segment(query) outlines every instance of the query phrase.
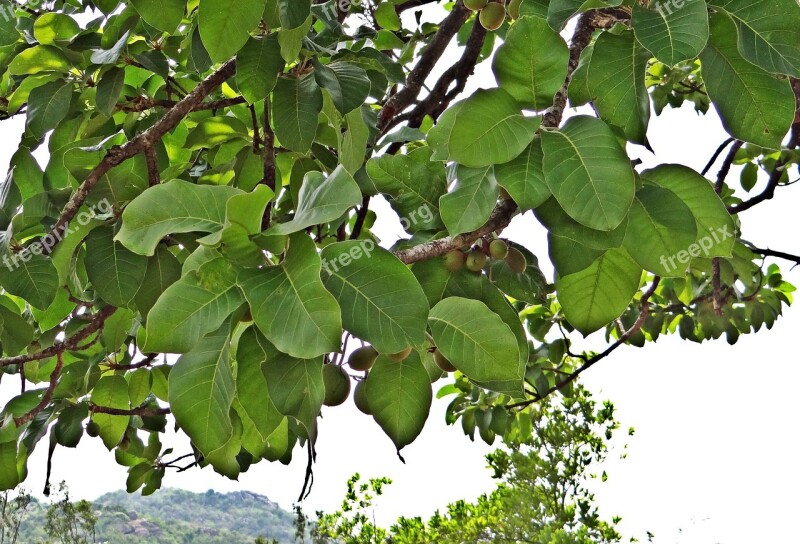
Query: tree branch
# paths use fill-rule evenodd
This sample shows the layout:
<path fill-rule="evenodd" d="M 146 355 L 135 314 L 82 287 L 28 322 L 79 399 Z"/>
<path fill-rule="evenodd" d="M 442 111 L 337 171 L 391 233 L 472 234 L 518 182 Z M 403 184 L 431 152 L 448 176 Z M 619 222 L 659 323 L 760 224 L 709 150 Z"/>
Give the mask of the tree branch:
<path fill-rule="evenodd" d="M 63 356 L 63 351 L 56 354 L 57 361 L 54 369 L 50 376 L 48 388 L 45 391 L 40 402 L 30 411 L 14 420 L 15 425 L 19 427 L 33 420 L 51 401 L 63 368 L 64 363 Z"/>
<path fill-rule="evenodd" d="M 120 409 L 90 404 L 87 409 L 94 414 L 103 414 L 119 416 L 129 416 L 152 417 L 160 415 L 167 415 L 171 413 L 170 408 L 162 408 L 142 407 L 130 409 Z"/>
<path fill-rule="evenodd" d="M 796 255 L 780 251 L 772 250 L 768 248 L 764 249 L 753 246 L 748 246 L 748 248 L 754 253 L 761 255 L 765 257 L 773 257 L 778 258 L 792 262 L 800 266 L 800 255 Z"/>
<path fill-rule="evenodd" d="M 117 166 L 145 150 L 149 146 L 153 145 L 190 113 L 215 89 L 228 79 L 234 75 L 236 68 L 236 59 L 228 61 L 204 80 L 190 93 L 184 98 L 173 106 L 164 116 L 147 130 L 121 146 L 116 146 L 110 149 L 100 163 L 91 172 L 71 198 L 64 208 L 61 215 L 51 231 L 57 241 L 59 239 L 55 234 L 65 229 L 68 224 L 75 216 L 94 187 L 104 175 Z"/>

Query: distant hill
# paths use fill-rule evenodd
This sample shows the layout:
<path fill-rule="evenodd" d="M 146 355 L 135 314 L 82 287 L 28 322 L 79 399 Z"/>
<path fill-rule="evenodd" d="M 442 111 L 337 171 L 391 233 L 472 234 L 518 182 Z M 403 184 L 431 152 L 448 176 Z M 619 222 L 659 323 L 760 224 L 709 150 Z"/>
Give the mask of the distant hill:
<path fill-rule="evenodd" d="M 129 495 L 124 490 L 103 495 L 92 503 L 98 516 L 97 541 L 112 544 L 253 544 L 257 536 L 278 540 L 281 544 L 294 542 L 294 516 L 264 496 L 249 492 L 218 493 L 210 490 L 205 493 L 195 493 L 174 489 L 163 489 L 152 496 Z M 22 527 L 19 542 L 27 544 L 45 542 L 43 529 L 46 507 L 39 502 L 31 511 Z"/>

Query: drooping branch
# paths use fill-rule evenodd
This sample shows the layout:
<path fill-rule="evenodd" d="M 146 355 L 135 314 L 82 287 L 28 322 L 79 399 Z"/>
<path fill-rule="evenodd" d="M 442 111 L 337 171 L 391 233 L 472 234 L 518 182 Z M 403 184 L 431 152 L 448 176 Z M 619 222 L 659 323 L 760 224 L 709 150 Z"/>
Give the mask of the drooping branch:
<path fill-rule="evenodd" d="M 786 166 L 791 162 L 791 158 L 787 157 L 783 157 L 775 165 L 765 188 L 760 194 L 748 200 L 736 205 L 728 207 L 729 214 L 737 214 L 743 212 L 765 201 L 773 198 L 785 171 Z M 786 149 L 793 150 L 800 146 L 800 124 L 795 124 L 792 129 L 790 138 Z"/>
<path fill-rule="evenodd" d="M 797 265 L 800 265 L 800 255 L 796 255 L 780 251 L 772 250 L 768 248 L 760 248 L 753 246 L 748 246 L 749 249 L 754 253 L 761 255 L 765 257 L 773 257 L 793 262 Z"/>
<path fill-rule="evenodd" d="M 74 350 L 80 346 L 83 341 L 101 330 L 105 322 L 117 309 L 112 306 L 106 306 L 92 317 L 87 326 L 62 342 L 53 345 L 35 353 L 0 359 L 0 367 L 20 365 L 33 361 L 46 359 L 54 356 L 58 356 L 68 351 Z"/>
<path fill-rule="evenodd" d="M 705 176 L 709 172 L 720 156 L 728 146 L 735 141 L 735 138 L 730 137 L 725 140 L 717 149 L 709 161 L 701 172 L 701 175 Z"/>
<path fill-rule="evenodd" d="M 541 400 L 576 380 L 580 375 L 615 351 L 629 340 L 640 331 L 646 320 L 650 312 L 649 305 L 649 300 L 654 294 L 660 284 L 661 278 L 656 276 L 650 286 L 640 299 L 641 309 L 640 314 L 636 321 L 627 331 L 623 332 L 617 340 L 602 352 L 591 357 L 572 355 L 583 360 L 585 362 L 575 371 L 566 375 L 553 386 L 546 391 L 538 393 L 531 398 L 524 401 L 507 406 L 508 409 L 512 409 L 523 408 Z"/>
<path fill-rule="evenodd" d="M 190 113 L 215 89 L 235 74 L 236 62 L 234 58 L 228 61 L 204 80 L 184 98 L 178 102 L 158 121 L 147 130 L 121 146 L 110 149 L 100 163 L 92 170 L 76 192 L 72 196 L 64 208 L 61 215 L 51 231 L 56 241 L 60 239 L 56 234 L 64 231 L 69 222 L 74 218 L 94 187 L 104 175 L 114 168 L 138 154 L 144 152 L 148 147 L 153 145 L 177 125 L 184 118 Z"/>
<path fill-rule="evenodd" d="M 120 409 L 109 407 L 90 404 L 88 408 L 89 412 L 96 414 L 102 414 L 120 416 L 129 416 L 152 417 L 160 415 L 167 415 L 171 413 L 170 408 L 163 408 L 141 407 L 130 409 Z"/>

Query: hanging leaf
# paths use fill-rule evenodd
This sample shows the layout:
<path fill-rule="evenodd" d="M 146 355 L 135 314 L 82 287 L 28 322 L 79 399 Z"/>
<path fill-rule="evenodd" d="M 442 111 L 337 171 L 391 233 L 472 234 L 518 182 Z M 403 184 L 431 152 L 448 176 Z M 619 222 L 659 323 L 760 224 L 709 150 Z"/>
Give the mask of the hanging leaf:
<path fill-rule="evenodd" d="M 114 234 L 111 228 L 94 229 L 87 238 L 85 264 L 88 277 L 100 297 L 107 303 L 115 306 L 130 307 L 144 280 L 148 264 L 147 257 L 135 254 L 113 240 Z"/>
<path fill-rule="evenodd" d="M 705 0 L 688 0 L 679 8 L 669 2 L 657 3 L 652 10 L 637 3 L 633 5 L 632 24 L 637 40 L 660 61 L 669 66 L 697 57 L 706 45 L 709 35 L 708 8 Z"/>
<path fill-rule="evenodd" d="M 338 111 L 344 115 L 363 105 L 370 91 L 370 81 L 365 70 L 352 63 L 337 61 L 325 66 L 319 62 L 315 63 L 314 75 L 319 86 L 329 92 Z"/>
<path fill-rule="evenodd" d="M 317 120 L 323 104 L 322 93 L 315 80 L 313 74 L 307 74 L 301 77 L 290 76 L 279 78 L 274 90 L 273 99 L 273 116 L 275 133 L 283 146 L 300 153 L 307 153 L 311 147 L 317 131 Z"/>
<path fill-rule="evenodd" d="M 452 191 L 442 196 L 440 200 L 441 216 L 451 236 L 469 232 L 478 229 L 486 223 L 496 205 L 499 194 L 499 188 L 492 166 L 480 168 L 469 168 L 454 164 L 450 169 L 451 177 L 457 179 L 455 187 Z"/>
<path fill-rule="evenodd" d="M 280 54 L 280 47 L 276 34 L 271 34 L 262 38 L 250 38 L 237 55 L 237 65 L 236 80 L 239 90 L 248 102 L 252 104 L 264 100 L 276 85 L 279 73 L 283 71 L 284 62 Z"/>
<path fill-rule="evenodd" d="M 200 0 L 198 11 L 199 31 L 206 50 L 214 62 L 223 62 L 236 55 L 249 39 L 249 34 L 259 23 L 265 7 L 265 0 Z"/>
<path fill-rule="evenodd" d="M 507 163 L 493 167 L 496 181 L 506 190 L 522 211 L 526 211 L 538 207 L 551 196 L 550 190 L 544 177 L 543 168 L 543 162 L 544 156 L 542 148 L 541 138 L 536 137 L 528 148 L 518 157 Z"/>
<path fill-rule="evenodd" d="M 121 375 L 109 375 L 101 377 L 92 390 L 91 403 L 98 406 L 119 409 L 130 409 L 127 380 Z M 111 415 L 99 413 L 93 414 L 92 419 L 99 428 L 99 434 L 106 448 L 110 451 L 117 446 L 123 438 L 130 420 L 130 416 Z"/>
<path fill-rule="evenodd" d="M 136 10 L 145 21 L 150 25 L 164 32 L 171 33 L 177 29 L 183 18 L 187 3 L 183 0 L 130 0 Z"/>

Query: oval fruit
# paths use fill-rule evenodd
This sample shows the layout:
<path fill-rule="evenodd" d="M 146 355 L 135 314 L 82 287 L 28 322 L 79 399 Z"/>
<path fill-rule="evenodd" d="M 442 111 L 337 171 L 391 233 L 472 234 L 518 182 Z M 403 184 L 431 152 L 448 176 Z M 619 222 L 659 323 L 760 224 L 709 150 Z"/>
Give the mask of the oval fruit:
<path fill-rule="evenodd" d="M 488 0 L 464 0 L 464 5 L 469 9 L 473 11 L 479 11 L 485 7 L 488 3 Z"/>
<path fill-rule="evenodd" d="M 386 355 L 389 359 L 395 362 L 401 362 L 405 360 L 411 353 L 412 349 L 411 345 L 404 350 L 400 352 L 392 354 Z"/>
<path fill-rule="evenodd" d="M 518 274 L 524 273 L 528 265 L 527 260 L 524 254 L 515 248 L 511 247 L 509 250 L 508 254 L 505 259 L 506 262 L 511 269 L 513 271 Z"/>
<path fill-rule="evenodd" d="M 491 242 L 489 246 L 489 250 L 490 254 L 493 259 L 500 260 L 504 259 L 508 255 L 509 249 L 507 244 L 504 240 L 496 239 Z"/>
<path fill-rule="evenodd" d="M 444 357 L 444 356 L 438 348 L 434 354 L 434 360 L 438 367 L 444 371 L 449 373 L 457 371 L 457 370 L 448 359 Z"/>
<path fill-rule="evenodd" d="M 508 11 L 510 17 L 515 20 L 519 18 L 520 14 L 520 9 L 522 0 L 512 0 L 508 5 L 507 11 Z"/>
<path fill-rule="evenodd" d="M 486 30 L 493 31 L 499 29 L 504 23 L 506 15 L 506 9 L 501 3 L 489 3 L 486 7 L 481 10 L 479 18 L 481 24 Z"/>
<path fill-rule="evenodd" d="M 366 392 L 366 380 L 362 380 L 357 383 L 355 387 L 353 396 L 356 407 L 363 413 L 367 415 L 372 415 L 367 399 Z"/>
<path fill-rule="evenodd" d="M 459 250 L 453 250 L 444 255 L 443 260 L 444 258 L 445 267 L 451 272 L 457 272 L 462 269 L 465 263 L 467 257 L 465 253 Z"/>
<path fill-rule="evenodd" d="M 350 378 L 344 369 L 337 365 L 327 364 L 323 366 L 323 378 L 325 394 L 323 403 L 327 406 L 338 406 L 345 402 L 350 392 L 351 387 Z"/>
<path fill-rule="evenodd" d="M 352 370 L 361 372 L 370 370 L 378 356 L 378 353 L 373 346 L 365 346 L 360 348 L 359 348 L 352 352 L 348 360 L 348 364 Z"/>
<path fill-rule="evenodd" d="M 467 257 L 466 262 L 466 266 L 468 270 L 475 272 L 480 272 L 485 266 L 489 258 L 483 253 L 479 251 L 471 251 Z"/>

